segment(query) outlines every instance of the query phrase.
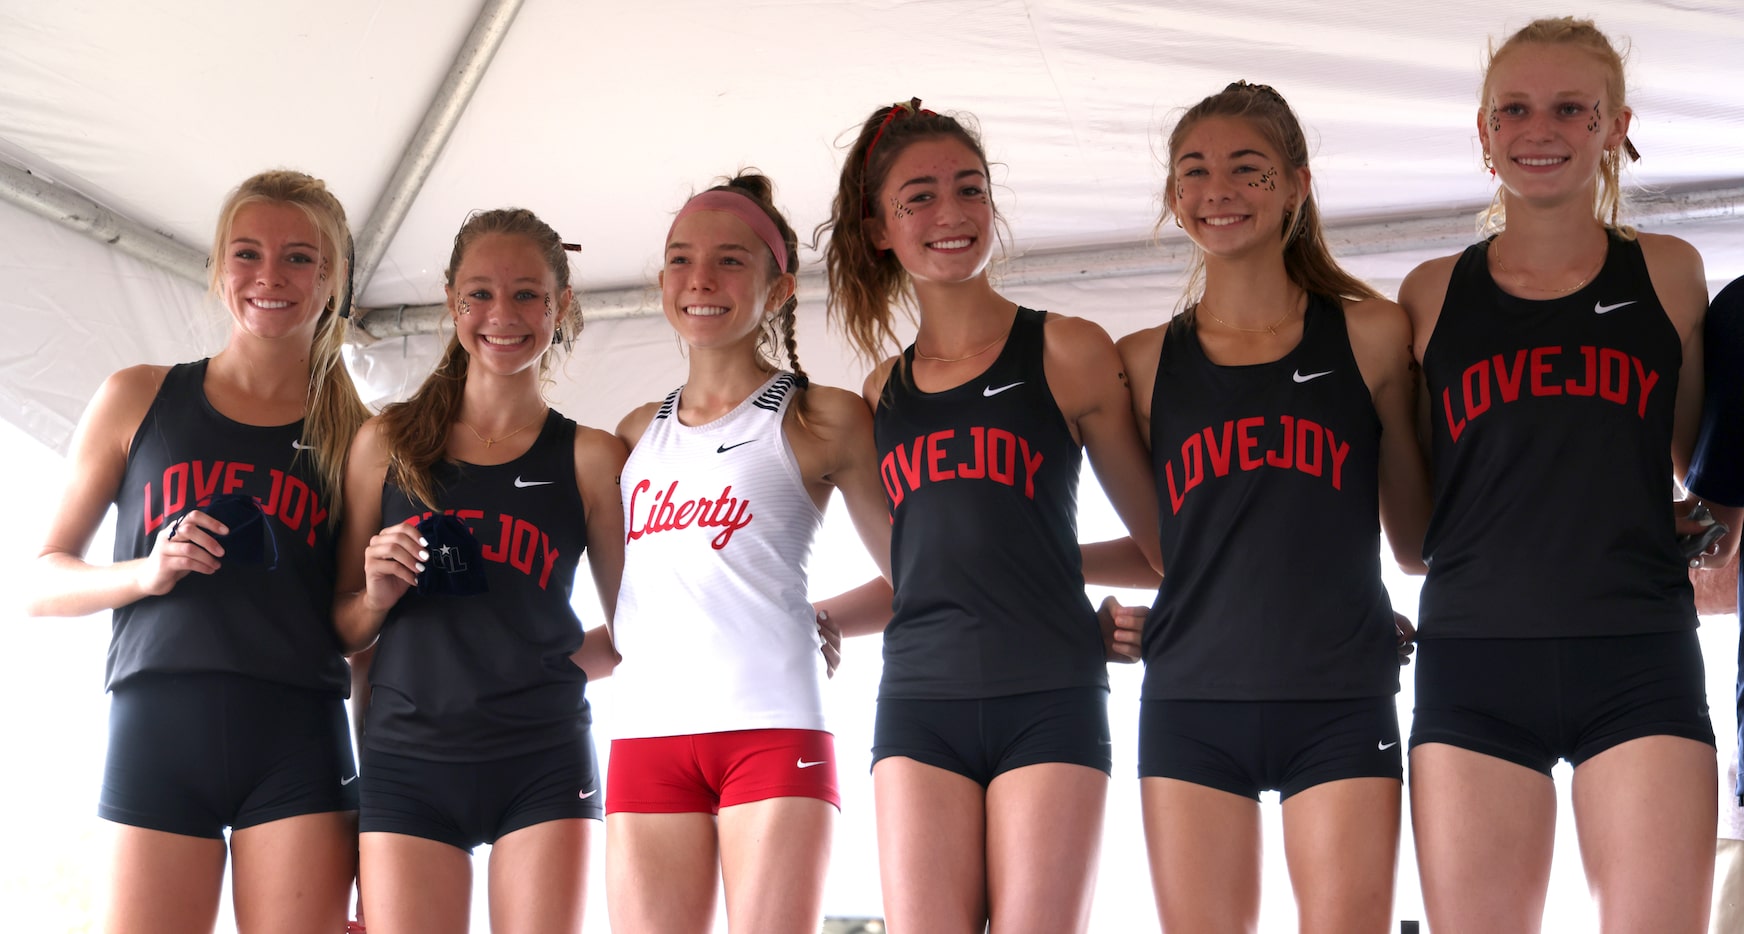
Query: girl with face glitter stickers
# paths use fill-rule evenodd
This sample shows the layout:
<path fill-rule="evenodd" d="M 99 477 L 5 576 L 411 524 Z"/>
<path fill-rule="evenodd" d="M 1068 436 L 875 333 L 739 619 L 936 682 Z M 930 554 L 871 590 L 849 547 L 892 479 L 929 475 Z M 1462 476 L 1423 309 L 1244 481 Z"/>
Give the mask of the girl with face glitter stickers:
<path fill-rule="evenodd" d="M 1436 931 L 1534 930 L 1541 924 L 1556 821 L 1552 766 L 1563 758 L 1574 766 L 1573 802 L 1588 879 L 1603 930 L 1704 931 L 1714 853 L 1716 773 L 1692 596 L 1669 507 L 1673 480 L 1688 464 L 1700 413 L 1702 322 L 1707 298 L 1701 260 L 1687 242 L 1618 226 L 1618 167 L 1633 151 L 1621 59 L 1606 36 L 1587 20 L 1536 20 L 1494 49 L 1480 89 L 1477 135 L 1500 187 L 1483 242 L 1415 269 L 1400 287 L 1426 377 L 1435 505 L 1424 552 L 1431 566 L 1422 595 L 1416 712 L 1410 742 L 1413 824 L 1429 922 Z"/>
<path fill-rule="evenodd" d="M 458 232 L 446 274 L 447 303 L 455 333 L 435 371 L 408 401 L 390 407 L 360 430 L 348 464 L 336 621 L 348 650 L 376 644 L 362 745 L 360 887 L 367 923 L 385 931 L 465 932 L 469 915 L 472 847 L 488 842 L 490 916 L 498 930 L 572 932 L 581 926 L 591 822 L 603 816 L 583 673 L 609 667 L 608 639 L 586 638 L 570 600 L 574 579 L 584 550 L 608 620 L 618 588 L 623 542 L 616 481 L 626 455 L 613 435 L 577 425 L 548 407 L 540 383 L 581 324 L 564 245 L 552 229 L 526 209 L 475 213 Z"/>
<path fill-rule="evenodd" d="M 1389 931 L 1400 818 L 1402 754 L 1397 714 L 1398 650 L 1410 627 L 1394 614 L 1381 579 L 1376 539 L 1384 525 L 1399 564 L 1418 573 L 1429 491 L 1413 425 L 1416 375 L 1404 311 L 1340 268 L 1324 243 L 1302 126 L 1285 100 L 1271 87 L 1238 82 L 1188 109 L 1168 135 L 1165 209 L 1196 246 L 1187 309 L 1169 322 L 1122 338 L 1119 351 L 1133 382 L 1133 411 L 1151 451 L 1160 504 L 1162 557 L 1168 572 L 1153 610 L 1122 608 L 1123 641 L 1136 652 L 1140 625 L 1146 670 L 1140 721 L 1140 776 L 1151 871 L 1162 927 L 1168 931 L 1253 931 L 1260 908 L 1260 792 L 1281 794 L 1286 853 L 1302 932 Z"/>
<path fill-rule="evenodd" d="M 68 483 L 43 549 L 31 613 L 73 617 L 112 608 L 114 633 L 109 655 L 110 739 L 98 814 L 115 824 L 116 843 L 106 930 L 136 932 L 210 932 L 216 922 L 228 855 L 237 930 L 342 930 L 355 865 L 356 771 L 345 723 L 346 666 L 331 625 L 330 600 L 345 448 L 367 414 L 343 366 L 351 241 L 343 208 L 320 180 L 295 171 L 269 171 L 244 181 L 221 208 L 211 259 L 211 286 L 233 318 L 225 349 L 207 360 L 175 366 L 137 366 L 112 375 L 94 397 L 71 443 Z M 87 564 L 85 548 L 112 503 L 118 514 L 113 565 Z"/>
<path fill-rule="evenodd" d="M 1090 322 L 1019 307 L 995 291 L 987 275 L 998 221 L 981 144 L 960 122 L 909 102 L 874 111 L 847 154 L 830 221 L 826 254 L 834 312 L 865 358 L 876 359 L 888 351 L 895 304 L 918 311 L 919 332 L 910 348 L 875 365 L 863 393 L 873 406 L 878 462 L 891 518 L 894 613 L 887 626 L 873 750 L 881 881 L 887 920 L 892 931 L 1068 933 L 1087 929 L 1110 762 L 1105 638 L 1086 596 L 1075 520 L 1077 479 L 1084 452 L 1143 552 L 1139 585 L 1156 583 L 1155 499 L 1118 357 L 1106 333 Z"/>

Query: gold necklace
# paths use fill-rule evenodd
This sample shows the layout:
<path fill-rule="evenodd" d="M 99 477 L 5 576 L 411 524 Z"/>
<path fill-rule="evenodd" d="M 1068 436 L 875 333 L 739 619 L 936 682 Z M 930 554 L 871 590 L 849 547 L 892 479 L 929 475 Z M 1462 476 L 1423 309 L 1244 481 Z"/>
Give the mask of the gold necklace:
<path fill-rule="evenodd" d="M 1269 325 L 1259 328 L 1252 328 L 1235 325 L 1224 320 L 1208 309 L 1203 307 L 1202 303 L 1194 305 L 1194 309 L 1202 312 L 1224 327 L 1240 332 L 1249 333 L 1266 333 L 1276 337 L 1278 327 L 1282 326 L 1291 317 L 1295 314 L 1295 303 L 1293 299 L 1283 315 L 1276 321 Z"/>
<path fill-rule="evenodd" d="M 499 437 L 487 438 L 470 425 L 457 419 L 457 423 L 466 428 L 488 449 L 496 443 L 505 441 L 521 431 L 545 418 L 546 412 L 542 411 L 538 416 Z"/>
<path fill-rule="evenodd" d="M 988 344 L 978 350 L 966 355 L 955 357 L 945 357 L 932 355 L 919 351 L 917 342 L 915 348 L 915 355 L 921 359 L 948 364 L 965 361 L 979 356 L 987 352 L 1007 338 L 1008 334 L 1001 334 Z"/>
<path fill-rule="evenodd" d="M 1596 271 L 1589 274 L 1571 287 L 1560 289 L 1536 285 L 1529 282 L 1520 282 L 1518 286 L 1555 295 L 1564 295 L 1582 289 L 1592 278 Z M 1503 261 L 1499 248 L 1499 237 L 1490 243 L 1490 254 L 1495 260 L 1498 269 L 1511 276 L 1523 276 L 1524 274 L 1514 272 L 1507 267 Z M 1603 260 L 1600 261 L 1600 270 L 1603 266 Z"/>

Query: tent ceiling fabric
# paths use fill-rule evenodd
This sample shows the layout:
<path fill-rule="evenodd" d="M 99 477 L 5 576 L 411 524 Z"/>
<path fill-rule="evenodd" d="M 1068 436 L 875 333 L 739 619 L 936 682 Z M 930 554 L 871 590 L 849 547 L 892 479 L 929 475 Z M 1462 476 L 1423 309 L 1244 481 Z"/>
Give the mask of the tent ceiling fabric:
<path fill-rule="evenodd" d="M 1538 5 L 1228 0 L 1215 6 L 1090 0 L 971 0 L 615 4 L 526 0 L 361 300 L 371 307 L 438 302 L 452 234 L 470 210 L 515 204 L 531 207 L 585 249 L 576 260 L 578 281 L 589 290 L 635 288 L 650 281 L 668 219 L 687 194 L 744 165 L 764 169 L 802 234 L 824 219 L 844 144 L 875 105 L 918 94 L 933 108 L 973 113 L 982 125 L 1016 252 L 1129 244 L 1149 236 L 1157 211 L 1159 133 L 1178 109 L 1240 77 L 1277 86 L 1309 125 L 1319 197 L 1330 222 L 1376 215 L 1438 216 L 1490 197 L 1490 180 L 1480 171 L 1474 125 L 1483 46 L 1544 11 Z M 479 10 L 475 3 L 314 0 L 289 8 L 175 0 L 40 3 L 0 0 L 0 158 L 52 178 L 185 243 L 204 249 L 221 196 L 245 176 L 269 166 L 294 166 L 327 179 L 362 230 Z M 0 358 L 0 413 L 58 446 L 101 376 L 125 361 L 186 359 L 210 350 L 216 310 L 185 284 L 9 206 L 0 206 L 0 309 L 34 317 L 27 342 Z M 1632 136 L 1644 155 L 1630 181 L 1651 185 L 1733 187 L 1744 170 L 1743 19 L 1735 2 L 1591 0 L 1579 10 L 1631 45 Z M 555 396 L 571 414 L 601 425 L 681 379 L 681 363 L 659 319 L 594 323 Z M 1026 298 L 1065 312 L 1089 313 L 1117 334 L 1169 312 L 1177 276 L 1026 287 Z M 421 378 L 430 340 L 392 341 L 354 355 L 376 390 Z M 1689 224 L 1716 280 L 1744 273 L 1744 247 L 1736 214 Z M 820 360 L 824 379 L 853 384 L 860 370 L 814 320 L 802 333 L 802 361 Z M 1361 270 L 1394 281 L 1416 257 L 1366 257 Z"/>

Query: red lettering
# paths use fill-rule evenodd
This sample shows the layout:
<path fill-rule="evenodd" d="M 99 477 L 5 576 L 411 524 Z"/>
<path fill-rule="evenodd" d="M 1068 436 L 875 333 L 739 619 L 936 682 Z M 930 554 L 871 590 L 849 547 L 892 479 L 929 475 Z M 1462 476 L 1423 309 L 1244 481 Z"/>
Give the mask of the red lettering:
<path fill-rule="evenodd" d="M 1183 495 L 1204 481 L 1203 451 L 1199 433 L 1187 437 L 1183 442 L 1181 452 L 1183 467 L 1184 486 L 1182 491 Z"/>
<path fill-rule="evenodd" d="M 1630 371 L 1629 358 L 1623 352 L 1610 348 L 1603 348 L 1600 352 L 1598 367 L 1599 384 L 1598 388 L 1599 396 L 1607 401 L 1622 405 L 1627 403 Z"/>
<path fill-rule="evenodd" d="M 1229 473 L 1232 450 L 1231 444 L 1234 422 L 1226 421 L 1222 427 L 1222 448 L 1218 446 L 1216 437 L 1209 426 L 1203 429 L 1206 450 L 1216 477 L 1224 477 Z"/>
<path fill-rule="evenodd" d="M 240 489 L 244 482 L 242 474 L 254 473 L 255 465 L 230 462 L 225 470 L 222 492 L 227 493 L 234 493 Z"/>
<path fill-rule="evenodd" d="M 1582 346 L 1580 349 L 1586 364 L 1584 378 L 1584 382 L 1578 383 L 1574 380 L 1565 381 L 1567 394 L 1579 396 L 1594 396 L 1597 389 L 1597 363 L 1596 348 L 1591 346 Z"/>
<path fill-rule="evenodd" d="M 916 438 L 914 446 L 912 461 L 904 454 L 905 446 L 899 443 L 896 448 L 897 462 L 903 477 L 907 482 L 908 489 L 913 490 L 918 489 L 920 482 L 921 438 Z"/>
<path fill-rule="evenodd" d="M 1325 431 L 1333 462 L 1332 485 L 1335 490 L 1342 490 L 1342 466 L 1348 456 L 1350 449 L 1349 442 L 1338 442 L 1333 432 L 1329 427 Z"/>
<path fill-rule="evenodd" d="M 1239 465 L 1243 471 L 1251 471 L 1263 465 L 1263 460 L 1251 453 L 1259 444 L 1258 438 L 1253 434 L 1253 430 L 1264 426 L 1264 417 L 1246 417 L 1236 421 L 1236 429 L 1239 451 Z"/>
<path fill-rule="evenodd" d="M 209 505 L 212 496 L 216 493 L 225 465 L 225 461 L 216 461 L 210 475 L 203 470 L 204 462 L 200 461 L 192 462 L 194 485 L 194 500 L 196 504 Z"/>
<path fill-rule="evenodd" d="M 1170 496 L 1172 514 L 1178 514 L 1184 502 L 1185 490 L 1177 491 L 1172 463 L 1165 463 L 1166 480 Z"/>
<path fill-rule="evenodd" d="M 1647 370 L 1640 359 L 1631 357 L 1639 381 L 1641 385 L 1638 413 L 1641 418 L 1646 418 L 1649 397 L 1659 378 L 1657 371 Z"/>
<path fill-rule="evenodd" d="M 1467 369 L 1462 376 L 1463 399 L 1468 420 L 1482 415 L 1491 406 L 1491 398 L 1489 388 L 1489 360 L 1480 360 Z"/>
<path fill-rule="evenodd" d="M 1038 450 L 1033 456 L 1026 439 L 1019 438 L 1025 471 L 1025 496 L 1033 501 L 1035 497 L 1035 476 L 1043 461 L 1043 456 Z"/>
<path fill-rule="evenodd" d="M 1451 394 L 1450 389 L 1444 388 L 1443 393 L 1443 400 L 1444 408 L 1450 433 L 1450 440 L 1456 443 L 1468 423 L 1462 419 L 1456 419 L 1451 406 Z"/>
<path fill-rule="evenodd" d="M 1527 350 L 1521 350 L 1516 353 L 1512 370 L 1507 366 L 1502 356 L 1498 354 L 1492 357 L 1503 403 L 1511 403 L 1518 400 L 1526 366 Z"/>
<path fill-rule="evenodd" d="M 540 536 L 543 561 L 541 573 L 538 580 L 538 585 L 542 591 L 546 589 L 559 552 L 551 547 L 549 536 L 542 532 Z"/>
<path fill-rule="evenodd" d="M 956 475 L 954 471 L 939 469 L 939 462 L 947 455 L 942 443 L 955 435 L 951 429 L 931 433 L 926 436 L 928 475 L 929 482 L 937 482 L 954 479 Z"/>
<path fill-rule="evenodd" d="M 1324 436 L 1323 428 L 1316 423 L 1307 419 L 1298 419 L 1296 425 L 1297 468 L 1303 472 L 1312 476 L 1321 476 L 1323 471 L 1323 459 L 1321 446 Z M 1314 440 L 1308 440 L 1311 432 Z"/>
<path fill-rule="evenodd" d="M 483 559 L 499 563 L 508 563 L 511 551 L 511 542 L 515 520 L 511 515 L 504 513 L 499 515 L 499 541 L 495 546 L 485 545 L 480 549 Z"/>
<path fill-rule="evenodd" d="M 163 476 L 164 492 L 164 505 L 163 514 L 167 516 L 181 512 L 188 506 L 187 489 L 189 469 L 187 463 L 178 463 L 166 469 Z"/>
<path fill-rule="evenodd" d="M 1282 439 L 1282 448 L 1281 452 L 1266 451 L 1266 463 L 1274 467 L 1287 469 L 1293 466 L 1295 458 L 1295 450 L 1293 425 L 1297 421 L 1294 416 L 1282 415 L 1280 420 Z"/>
<path fill-rule="evenodd" d="M 288 528 L 294 531 L 301 527 L 305 512 L 308 508 L 311 492 L 308 486 L 300 479 L 293 475 L 286 475 L 284 483 L 285 488 L 278 511 L 278 517 Z"/>
<path fill-rule="evenodd" d="M 1563 391 L 1560 386 L 1549 384 L 1544 381 L 1552 368 L 1552 364 L 1547 358 L 1560 355 L 1560 347 L 1537 347 L 1530 352 L 1531 392 L 1533 396 L 1554 396 L 1561 395 Z"/>
<path fill-rule="evenodd" d="M 987 434 L 987 462 L 990 479 L 1009 486 L 1015 486 L 1015 464 L 1017 452 L 1017 440 L 1014 434 L 1004 429 L 990 428 Z M 1004 442 L 1003 463 L 1001 460 L 1000 445 Z"/>
<path fill-rule="evenodd" d="M 531 575 L 539 533 L 538 529 L 525 520 L 517 519 L 513 521 L 513 534 L 510 543 L 509 564 L 524 574 Z M 506 529 L 510 524 L 505 515 L 503 524 Z"/>
<path fill-rule="evenodd" d="M 904 489 L 900 481 L 895 454 L 893 452 L 885 455 L 880 464 L 880 474 L 893 509 L 900 505 L 905 495 Z M 637 489 L 643 489 L 647 487 L 647 481 L 643 480 Z M 632 496 L 631 514 L 634 515 L 634 492 Z M 632 538 L 636 537 L 633 532 Z"/>
<path fill-rule="evenodd" d="M 964 479 L 980 479 L 986 477 L 986 468 L 984 452 L 985 444 L 985 427 L 970 427 L 974 460 L 973 467 L 964 463 L 959 463 L 957 467 L 957 476 Z"/>

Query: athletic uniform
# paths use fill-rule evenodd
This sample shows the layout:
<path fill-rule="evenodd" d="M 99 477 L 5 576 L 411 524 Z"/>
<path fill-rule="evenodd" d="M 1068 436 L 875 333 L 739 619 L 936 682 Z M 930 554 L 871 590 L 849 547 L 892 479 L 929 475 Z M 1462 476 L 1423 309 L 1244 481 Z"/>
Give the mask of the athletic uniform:
<path fill-rule="evenodd" d="M 390 612 L 381 632 L 371 671 L 372 694 L 365 727 L 360 830 L 409 834 L 468 849 L 521 828 L 552 820 L 601 816 L 584 674 L 568 657 L 580 648 L 584 630 L 570 603 L 576 570 L 586 545 L 586 515 L 575 481 L 575 423 L 551 410 L 530 450 L 508 463 L 488 466 L 439 461 L 431 471 L 444 511 L 467 523 L 481 543 L 488 592 L 467 597 L 405 594 Z M 429 512 L 391 482 L 382 489 L 383 524 L 417 521 Z M 457 560 L 450 554 L 431 554 L 430 563 Z"/>
<path fill-rule="evenodd" d="M 1558 757 L 1577 765 L 1612 746 L 1647 735 L 1676 735 L 1712 744 L 1691 588 L 1675 540 L 1669 454 L 1681 351 L 1677 332 L 1654 293 L 1639 243 L 1612 236 L 1603 269 L 1587 286 L 1560 298 L 1531 302 L 1504 293 L 1487 272 L 1487 241 L 1470 247 L 1458 260 L 1424 362 L 1430 398 L 1436 502 L 1424 549 L 1431 566 L 1422 592 L 1416 711 L 1411 743 L 1445 742 L 1548 773 Z"/>
<path fill-rule="evenodd" d="M 1257 799 L 1260 790 L 1279 789 L 1285 797 L 1321 782 L 1358 777 L 1401 777 L 1399 731 L 1393 698 L 1398 686 L 1395 624 L 1380 572 L 1377 474 L 1381 425 L 1350 345 L 1343 309 L 1334 301 L 1313 295 L 1306 308 L 1301 342 L 1276 362 L 1225 367 L 1208 360 L 1190 319 L 1175 318 L 1162 345 L 1152 397 L 1151 437 L 1166 577 L 1145 626 L 1140 775 L 1180 779 Z"/>
<path fill-rule="evenodd" d="M 985 785 L 1001 772 L 1043 762 L 1069 762 L 1110 771 L 1105 653 L 1095 615 L 1084 590 L 1075 514 L 1081 451 L 1048 386 L 1044 369 L 1044 312 L 1019 308 L 1000 356 L 980 377 L 943 392 L 923 393 L 912 384 L 913 345 L 887 379 L 875 413 L 875 434 L 892 524 L 893 616 L 884 634 L 884 665 L 874 737 L 874 760 L 897 755 L 958 772 Z"/>
<path fill-rule="evenodd" d="M 626 527 L 625 564 L 612 634 L 622 660 L 613 677 L 615 739 L 608 779 L 608 812 L 703 812 L 776 796 L 814 796 L 838 805 L 831 737 L 825 732 L 821 689 L 825 673 L 813 608 L 806 598 L 806 564 L 822 515 L 812 501 L 782 425 L 798 389 L 798 377 L 777 372 L 732 411 L 702 426 L 686 426 L 677 417 L 683 387 L 667 395 L 625 464 L 621 485 Z M 707 703 L 672 703 L 675 686 Z"/>
<path fill-rule="evenodd" d="M 1687 487 L 1699 498 L 1730 507 L 1744 507 L 1744 277 L 1728 285 L 1714 300 L 1705 318 L 1704 345 L 1706 382 L 1701 429 L 1687 477 Z M 1740 726 L 1740 748 L 1744 750 L 1744 677 L 1740 677 L 1736 694 Z M 1733 788 L 1744 807 L 1744 776 Z M 1744 673 L 1744 638 L 1739 647 L 1739 669 Z M 1739 574 L 1739 594 L 1744 597 L 1744 573 Z M 1744 621 L 1744 608 L 1739 618 Z"/>
<path fill-rule="evenodd" d="M 277 568 L 222 560 L 216 574 L 187 574 L 166 595 L 150 596 L 115 609 L 106 683 L 111 691 L 110 742 L 98 814 L 112 821 L 185 835 L 220 838 L 225 825 L 238 829 L 291 816 L 356 808 L 354 765 L 343 711 L 350 678 L 330 619 L 335 553 L 324 491 L 310 456 L 301 451 L 302 423 L 265 427 L 237 423 L 214 410 L 203 391 L 207 360 L 171 367 L 132 441 L 118 496 L 114 561 L 144 558 L 169 525 L 224 493 L 255 496 L 273 530 L 278 552 Z"/>

